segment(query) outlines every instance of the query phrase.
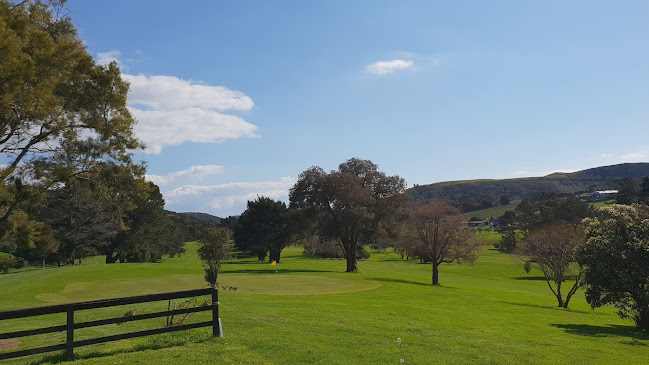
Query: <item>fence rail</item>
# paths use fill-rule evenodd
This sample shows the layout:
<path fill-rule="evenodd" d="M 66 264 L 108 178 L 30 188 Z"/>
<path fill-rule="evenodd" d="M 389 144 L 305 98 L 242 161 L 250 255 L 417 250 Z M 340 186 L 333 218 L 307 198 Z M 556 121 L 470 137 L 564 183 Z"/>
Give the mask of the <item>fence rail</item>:
<path fill-rule="evenodd" d="M 31 308 L 0 312 L 0 320 L 17 319 L 42 315 L 61 313 L 67 313 L 67 320 L 65 325 L 61 325 L 35 329 L 0 333 L 0 340 L 8 339 L 66 331 L 66 342 L 62 344 L 34 348 L 10 352 L 0 353 L 0 360 L 56 351 L 65 350 L 68 360 L 73 358 L 74 348 L 84 346 L 125 339 L 212 326 L 213 330 L 213 336 L 218 337 L 222 335 L 219 321 L 218 306 L 218 291 L 212 288 L 190 290 L 101 300 Z M 177 309 L 159 312 L 75 323 L 74 318 L 75 311 L 85 310 L 157 301 L 177 299 L 205 295 L 211 295 L 211 304 L 205 306 Z M 126 333 L 82 340 L 74 342 L 74 330 L 77 329 L 163 317 L 181 314 L 193 313 L 212 310 L 212 320 L 201 322 Z"/>

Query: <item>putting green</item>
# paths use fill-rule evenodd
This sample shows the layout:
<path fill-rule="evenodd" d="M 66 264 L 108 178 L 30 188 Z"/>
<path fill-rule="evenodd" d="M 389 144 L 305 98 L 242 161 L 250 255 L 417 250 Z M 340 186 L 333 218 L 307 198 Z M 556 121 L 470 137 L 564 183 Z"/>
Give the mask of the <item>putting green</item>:
<path fill-rule="evenodd" d="M 246 294 L 303 295 L 336 294 L 370 290 L 378 287 L 382 284 L 372 281 L 352 278 L 343 278 L 311 275 L 279 274 L 256 275 L 236 274 L 226 274 L 220 276 L 219 285 L 237 287 L 237 293 Z M 67 303 L 165 292 L 205 287 L 205 283 L 201 275 L 176 275 L 151 278 L 145 278 L 122 281 L 94 281 L 68 284 L 62 291 L 36 295 L 35 298 L 41 301 L 49 303 Z"/>

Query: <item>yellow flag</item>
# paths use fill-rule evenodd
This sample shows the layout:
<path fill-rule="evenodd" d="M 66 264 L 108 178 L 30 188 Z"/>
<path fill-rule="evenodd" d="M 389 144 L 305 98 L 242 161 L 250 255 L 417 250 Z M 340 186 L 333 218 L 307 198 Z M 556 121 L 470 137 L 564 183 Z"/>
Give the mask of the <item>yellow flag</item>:
<path fill-rule="evenodd" d="M 271 266 L 276 266 L 277 262 L 276 264 L 276 261 L 273 261 L 271 264 Z"/>

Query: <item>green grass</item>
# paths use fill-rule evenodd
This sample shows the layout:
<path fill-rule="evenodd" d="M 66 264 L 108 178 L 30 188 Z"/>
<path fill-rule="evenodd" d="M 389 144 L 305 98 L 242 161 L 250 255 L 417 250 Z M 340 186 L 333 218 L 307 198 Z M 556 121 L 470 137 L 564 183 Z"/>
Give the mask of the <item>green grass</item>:
<path fill-rule="evenodd" d="M 520 202 L 520 198 L 516 200 L 512 200 L 509 205 L 505 205 L 497 206 L 490 208 L 464 213 L 462 215 L 465 219 L 469 219 L 473 217 L 478 217 L 482 219 L 487 220 L 492 217 L 497 218 L 503 215 L 508 209 L 513 211 Z"/>
<path fill-rule="evenodd" d="M 223 363 L 228 364 L 397 364 L 402 357 L 406 364 L 463 363 L 621 364 L 644 363 L 649 356 L 649 335 L 634 328 L 631 322 L 619 319 L 610 308 L 591 310 L 579 291 L 568 310 L 560 309 L 539 272 L 525 273 L 513 255 L 503 254 L 486 246 L 474 265 L 444 265 L 440 270 L 440 286 L 431 287 L 431 267 L 414 260 L 401 260 L 396 254 L 372 252 L 371 259 L 359 262 L 361 273 L 344 273 L 345 261 L 304 258 L 297 246 L 286 249 L 279 265 L 274 266 L 251 259 L 240 259 L 223 266 L 220 283 L 239 287 L 236 292 L 225 291 L 220 294 L 221 312 L 225 338 L 212 340 L 209 328 L 121 341 L 76 349 L 76 364 L 175 364 Z M 195 253 L 196 246 L 188 243 L 187 254 L 155 264 L 104 264 L 101 257 L 83 261 L 85 265 L 13 272 L 0 276 L 0 306 L 2 310 L 59 303 L 203 287 L 202 269 Z M 78 339 L 159 327 L 163 319 L 83 329 L 74 334 Z M 28 322 L 0 321 L 0 332 L 61 324 L 65 317 L 52 315 L 32 319 Z M 119 316 L 131 307 L 126 307 L 79 312 L 76 321 Z M 5 361 L 0 364 L 47 364 L 63 361 L 59 353 Z M 22 348 L 58 343 L 64 340 L 64 333 L 23 339 Z M 166 309 L 168 303 L 148 303 L 133 306 L 140 314 Z M 191 321 L 206 320 L 208 313 L 192 316 Z M 482 234 L 487 241 L 497 240 L 497 234 Z M 402 338 L 403 345 L 394 344 L 396 338 Z"/>

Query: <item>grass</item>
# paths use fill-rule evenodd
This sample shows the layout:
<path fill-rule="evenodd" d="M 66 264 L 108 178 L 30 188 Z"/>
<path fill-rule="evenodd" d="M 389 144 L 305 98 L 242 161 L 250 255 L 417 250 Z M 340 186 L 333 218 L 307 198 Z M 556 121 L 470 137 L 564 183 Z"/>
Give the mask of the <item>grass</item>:
<path fill-rule="evenodd" d="M 402 260 L 396 254 L 372 252 L 371 259 L 359 263 L 360 273 L 344 273 L 345 261 L 304 258 L 297 246 L 286 249 L 279 265 L 273 266 L 251 259 L 239 259 L 223 266 L 220 283 L 239 287 L 236 292 L 225 291 L 220 294 L 221 312 L 225 337 L 213 340 L 209 329 L 200 329 L 171 334 L 127 340 L 76 349 L 74 364 L 186 363 L 267 364 L 396 364 L 402 357 L 407 364 L 454 363 L 561 363 L 572 364 L 595 363 L 627 364 L 645 362 L 649 354 L 649 334 L 635 329 L 631 322 L 619 319 L 610 308 L 591 310 L 580 291 L 573 299 L 569 311 L 558 307 L 539 271 L 525 272 L 513 255 L 504 254 L 486 246 L 474 265 L 444 265 L 440 270 L 440 286 L 431 286 L 431 267 L 414 260 Z M 0 310 L 111 297 L 203 287 L 202 269 L 195 253 L 196 245 L 187 244 L 187 254 L 155 264 L 104 264 L 101 257 L 84 261 L 84 265 L 13 272 L 0 276 L 0 287 L 4 289 L 0 302 Z M 164 319 L 85 329 L 76 333 L 77 339 L 159 327 Z M 43 316 L 26 322 L 0 321 L 0 332 L 61 324 L 65 316 Z M 4 361 L 0 364 L 49 364 L 63 361 L 60 353 Z M 64 333 L 23 339 L 22 348 L 58 343 L 65 338 Z M 82 312 L 78 320 L 120 316 L 128 307 Z M 136 306 L 138 314 L 166 309 L 168 303 L 149 303 Z M 497 240 L 497 233 L 482 234 L 487 241 Z M 192 317 L 190 321 L 206 320 L 202 313 Z M 402 338 L 402 346 L 395 344 L 396 338 Z"/>

